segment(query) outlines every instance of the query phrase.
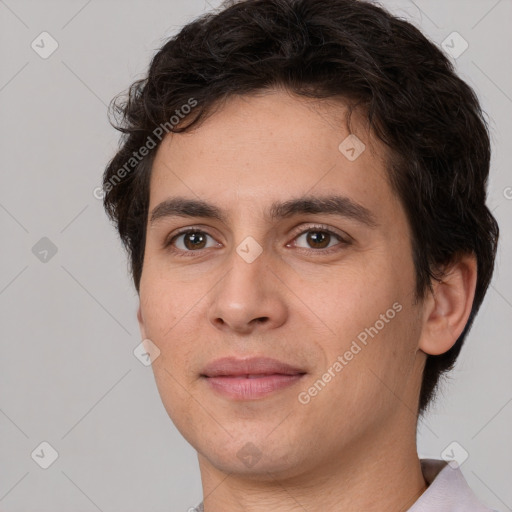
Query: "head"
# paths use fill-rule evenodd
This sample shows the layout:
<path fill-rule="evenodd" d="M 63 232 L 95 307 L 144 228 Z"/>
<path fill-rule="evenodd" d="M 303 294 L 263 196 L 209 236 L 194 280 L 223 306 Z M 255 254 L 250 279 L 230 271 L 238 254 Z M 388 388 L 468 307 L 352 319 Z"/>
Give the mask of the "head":
<path fill-rule="evenodd" d="M 413 412 L 423 414 L 434 398 L 440 377 L 453 367 L 491 281 L 499 229 L 485 203 L 490 157 L 488 130 L 476 96 L 440 50 L 409 23 L 361 0 L 246 0 L 198 18 L 169 40 L 153 58 L 147 77 L 134 83 L 125 99 L 114 104 L 123 136 L 120 148 L 104 172 L 104 205 L 128 250 L 134 283 L 140 298 L 139 319 L 142 337 L 150 339 L 162 353 L 153 364 L 158 388 L 167 411 L 181 432 L 201 452 L 215 451 L 220 466 L 230 467 L 215 444 L 237 449 L 253 438 L 272 446 L 274 469 L 304 460 L 297 442 L 313 447 L 321 424 L 325 439 L 355 448 L 358 439 Z M 263 400 L 233 403 L 215 395 L 206 387 L 201 372 L 214 358 L 230 355 L 264 355 L 295 364 L 305 371 L 303 383 Z M 280 419 L 287 425 L 285 438 L 270 434 Z M 314 447 L 318 463 L 326 452 Z M 341 371 L 334 364 L 346 353 Z"/>

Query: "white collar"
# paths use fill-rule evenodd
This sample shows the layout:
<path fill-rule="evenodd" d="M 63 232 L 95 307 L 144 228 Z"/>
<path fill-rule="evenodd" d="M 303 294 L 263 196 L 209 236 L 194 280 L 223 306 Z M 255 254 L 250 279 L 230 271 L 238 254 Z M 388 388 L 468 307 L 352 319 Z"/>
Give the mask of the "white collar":
<path fill-rule="evenodd" d="M 421 459 L 420 461 L 424 478 L 429 486 L 419 498 L 407 512 L 493 512 L 491 509 L 485 506 L 480 502 L 467 483 L 457 463 L 453 461 L 449 463 L 445 460 L 429 459 Z"/>

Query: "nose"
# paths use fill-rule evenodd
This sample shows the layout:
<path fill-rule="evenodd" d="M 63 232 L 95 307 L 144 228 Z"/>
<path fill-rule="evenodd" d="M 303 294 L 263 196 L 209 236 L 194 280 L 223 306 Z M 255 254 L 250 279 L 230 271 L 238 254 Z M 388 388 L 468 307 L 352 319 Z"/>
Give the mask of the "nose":
<path fill-rule="evenodd" d="M 270 268 L 266 257 L 263 253 L 254 261 L 250 263 L 245 260 L 234 250 L 228 264 L 229 269 L 212 290 L 212 300 L 209 307 L 209 320 L 215 328 L 240 334 L 250 334 L 255 330 L 263 331 L 277 328 L 286 321 L 287 311 L 283 286 L 275 274 L 275 270 Z"/>

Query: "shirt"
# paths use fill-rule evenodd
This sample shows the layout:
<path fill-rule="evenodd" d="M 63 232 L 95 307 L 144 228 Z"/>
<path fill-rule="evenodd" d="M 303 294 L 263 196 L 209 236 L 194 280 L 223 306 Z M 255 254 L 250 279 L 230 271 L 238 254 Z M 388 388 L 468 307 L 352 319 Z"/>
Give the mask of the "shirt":
<path fill-rule="evenodd" d="M 467 483 L 459 467 L 454 463 L 449 464 L 447 461 L 434 459 L 420 459 L 423 476 L 428 486 L 419 498 L 407 512 L 498 512 L 487 507 L 480 502 Z M 198 506 L 189 510 L 189 512 L 204 512 L 203 505 L 203 501 Z"/>

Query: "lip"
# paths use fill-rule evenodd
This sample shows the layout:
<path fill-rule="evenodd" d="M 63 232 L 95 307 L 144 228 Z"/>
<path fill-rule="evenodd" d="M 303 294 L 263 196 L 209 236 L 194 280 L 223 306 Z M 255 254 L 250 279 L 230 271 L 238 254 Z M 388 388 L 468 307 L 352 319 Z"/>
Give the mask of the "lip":
<path fill-rule="evenodd" d="M 293 375 L 301 373 L 307 373 L 302 369 L 278 360 L 266 357 L 253 357 L 247 358 L 225 357 L 216 360 L 206 365 L 201 374 L 207 377 L 229 376 L 234 377 L 238 376 L 251 375 L 277 374 L 286 375 Z"/>
<path fill-rule="evenodd" d="M 242 359 L 231 357 L 226 357 L 214 361 L 206 366 L 200 376 L 205 379 L 211 389 L 229 398 L 239 400 L 248 400 L 261 398 L 275 392 L 286 388 L 298 382 L 307 372 L 300 368 L 277 360 L 265 357 L 254 357 Z"/>

